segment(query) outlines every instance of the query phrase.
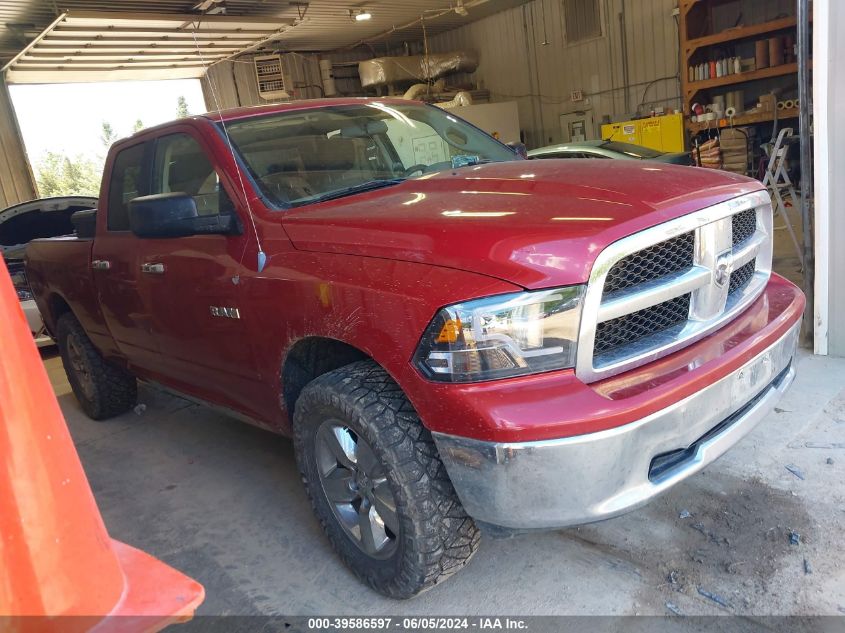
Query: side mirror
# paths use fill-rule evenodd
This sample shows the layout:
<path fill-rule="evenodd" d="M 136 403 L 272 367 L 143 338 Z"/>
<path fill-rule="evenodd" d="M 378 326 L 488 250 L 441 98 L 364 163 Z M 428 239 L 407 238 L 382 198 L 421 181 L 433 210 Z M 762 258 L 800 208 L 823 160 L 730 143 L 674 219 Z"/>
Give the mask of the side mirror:
<path fill-rule="evenodd" d="M 201 234 L 234 234 L 239 233 L 237 220 L 234 214 L 199 216 L 194 198 L 185 193 L 176 192 L 139 197 L 129 201 L 129 221 L 132 232 L 137 236 L 143 238 L 160 238 L 183 237 Z"/>

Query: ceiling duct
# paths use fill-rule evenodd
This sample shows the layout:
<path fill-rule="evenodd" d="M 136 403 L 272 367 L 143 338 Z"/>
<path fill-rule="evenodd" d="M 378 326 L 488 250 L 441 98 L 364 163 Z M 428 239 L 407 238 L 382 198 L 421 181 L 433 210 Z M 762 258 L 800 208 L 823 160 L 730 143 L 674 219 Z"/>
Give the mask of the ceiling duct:
<path fill-rule="evenodd" d="M 416 83 L 430 81 L 451 73 L 472 73 L 478 68 L 478 58 L 474 52 L 464 51 L 454 52 L 424 56 L 407 56 L 383 57 L 359 62 L 358 67 L 361 83 L 364 88 L 385 85 L 411 82 Z"/>

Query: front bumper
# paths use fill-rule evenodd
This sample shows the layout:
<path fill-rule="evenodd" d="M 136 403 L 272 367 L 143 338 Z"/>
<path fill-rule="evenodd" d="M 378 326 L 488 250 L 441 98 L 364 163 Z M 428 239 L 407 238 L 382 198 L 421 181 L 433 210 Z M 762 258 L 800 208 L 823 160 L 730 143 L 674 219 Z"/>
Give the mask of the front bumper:
<path fill-rule="evenodd" d="M 435 432 L 433 436 L 456 491 L 469 515 L 480 522 L 513 530 L 556 528 L 592 522 L 618 515 L 637 508 L 714 461 L 750 431 L 771 410 L 794 378 L 793 360 L 801 323 L 799 319 L 779 339 L 734 371 L 682 400 L 639 420 L 615 428 L 559 439 L 523 442 L 492 442 Z"/>

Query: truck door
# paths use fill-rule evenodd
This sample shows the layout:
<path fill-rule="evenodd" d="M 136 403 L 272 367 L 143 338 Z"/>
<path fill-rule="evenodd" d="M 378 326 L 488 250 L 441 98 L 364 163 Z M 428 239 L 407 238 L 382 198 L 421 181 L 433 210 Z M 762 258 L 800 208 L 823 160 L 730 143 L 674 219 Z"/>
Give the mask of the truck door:
<path fill-rule="evenodd" d="M 151 316 L 148 310 L 149 302 L 140 274 L 139 247 L 140 240 L 129 231 L 128 204 L 131 199 L 147 194 L 149 169 L 145 169 L 148 144 L 143 141 L 124 147 L 115 153 L 106 168 L 106 173 L 110 173 L 97 215 L 97 231 L 92 250 L 92 269 L 104 318 L 119 351 L 131 364 L 152 371 L 158 362 L 158 351 L 152 332 Z"/>
<path fill-rule="evenodd" d="M 154 335 L 162 352 L 161 371 L 168 375 L 168 383 L 183 391 L 212 402 L 247 410 L 251 394 L 259 387 L 252 346 L 246 333 L 241 294 L 240 280 L 254 274 L 240 264 L 247 241 L 252 235 L 248 235 L 200 235 L 178 238 L 141 240 L 141 273 L 148 281 Z M 183 192 L 193 196 L 200 215 L 235 214 L 234 196 L 230 195 L 201 138 L 186 126 L 185 131 L 162 136 L 156 139 L 153 153 L 150 194 Z"/>

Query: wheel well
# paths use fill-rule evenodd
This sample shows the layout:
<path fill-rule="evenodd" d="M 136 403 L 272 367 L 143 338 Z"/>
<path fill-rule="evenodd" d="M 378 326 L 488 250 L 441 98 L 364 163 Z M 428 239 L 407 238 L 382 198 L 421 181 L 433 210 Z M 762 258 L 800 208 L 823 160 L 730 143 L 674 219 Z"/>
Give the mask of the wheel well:
<path fill-rule="evenodd" d="M 296 342 L 288 351 L 281 373 L 283 402 L 290 418 L 292 420 L 296 402 L 305 386 L 317 377 L 351 363 L 370 358 L 367 354 L 350 345 L 335 339 L 320 337 L 307 337 Z"/>
<path fill-rule="evenodd" d="M 64 314 L 72 311 L 68 303 L 58 294 L 53 294 L 49 299 L 47 303 L 49 312 L 45 319 L 45 323 L 51 331 L 52 334 L 55 334 L 55 328 L 59 320 Z"/>

